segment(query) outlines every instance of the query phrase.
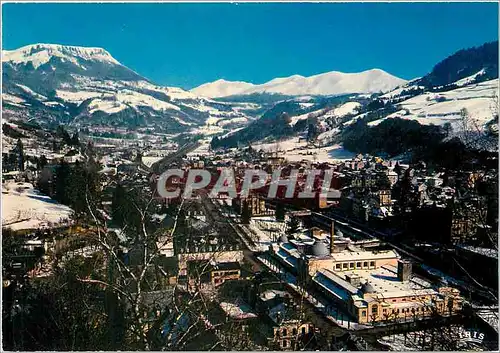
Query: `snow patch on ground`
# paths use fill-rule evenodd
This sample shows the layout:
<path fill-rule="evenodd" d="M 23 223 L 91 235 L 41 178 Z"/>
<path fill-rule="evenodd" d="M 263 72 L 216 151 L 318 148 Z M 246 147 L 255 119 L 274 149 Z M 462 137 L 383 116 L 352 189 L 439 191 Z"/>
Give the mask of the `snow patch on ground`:
<path fill-rule="evenodd" d="M 338 144 L 326 147 L 308 147 L 307 142 L 299 142 L 298 136 L 290 139 L 271 143 L 257 144 L 253 146 L 256 150 L 262 150 L 265 152 L 278 152 L 284 155 L 287 160 L 291 162 L 299 162 L 304 160 L 312 162 L 327 163 L 351 159 L 355 154 L 348 151 L 344 150 L 342 146 Z"/>
<path fill-rule="evenodd" d="M 56 90 L 56 96 L 66 101 L 73 103 L 80 103 L 90 98 L 94 98 L 103 96 L 104 97 L 108 97 L 112 96 L 110 94 L 106 94 L 102 92 L 90 91 L 80 91 L 74 92 L 70 91 Z"/>
<path fill-rule="evenodd" d="M 68 223 L 73 211 L 67 206 L 60 204 L 46 195 L 33 188 L 33 185 L 29 183 L 4 183 L 2 186 L 2 221 L 3 227 L 9 227 L 14 230 L 28 229 L 48 227 L 52 225 Z"/>
<path fill-rule="evenodd" d="M 453 83 L 456 84 L 458 86 L 464 86 L 471 83 L 472 82 L 476 79 L 476 77 L 485 73 L 485 70 L 483 69 L 478 72 L 472 75 L 459 80 Z"/>
<path fill-rule="evenodd" d="M 236 117 L 238 118 L 234 118 L 220 121 L 218 124 L 220 126 L 225 126 L 231 124 L 235 124 L 239 123 L 243 124 L 248 122 L 248 119 L 245 117 Z"/>
<path fill-rule="evenodd" d="M 333 111 L 334 116 L 341 117 L 345 116 L 349 114 L 353 114 L 358 110 L 361 105 L 359 102 L 346 102 L 346 103 L 337 108 L 336 107 Z"/>
<path fill-rule="evenodd" d="M 18 104 L 25 102 L 25 100 L 19 97 L 6 93 L 2 93 L 2 96 L 3 100 L 7 100 L 6 101 Z"/>
<path fill-rule="evenodd" d="M 42 95 L 37 93 L 28 87 L 24 85 L 19 84 L 15 84 L 22 89 L 27 93 L 40 100 L 45 100 L 48 98 Z"/>
<path fill-rule="evenodd" d="M 127 106 L 117 101 L 104 100 L 100 99 L 94 99 L 89 106 L 90 110 L 88 112 L 92 114 L 98 111 L 102 111 L 106 113 L 111 114 L 116 113 L 127 108 Z"/>
<path fill-rule="evenodd" d="M 257 317 L 256 313 L 251 312 L 251 308 L 247 305 L 241 301 L 240 301 L 236 303 L 225 302 L 221 302 L 220 305 L 223 310 L 226 314 L 232 318 L 242 319 L 253 318 Z"/>
<path fill-rule="evenodd" d="M 160 157 L 154 156 L 143 156 L 142 158 L 142 162 L 148 167 L 150 167 L 155 163 L 165 157 L 158 156 Z"/>

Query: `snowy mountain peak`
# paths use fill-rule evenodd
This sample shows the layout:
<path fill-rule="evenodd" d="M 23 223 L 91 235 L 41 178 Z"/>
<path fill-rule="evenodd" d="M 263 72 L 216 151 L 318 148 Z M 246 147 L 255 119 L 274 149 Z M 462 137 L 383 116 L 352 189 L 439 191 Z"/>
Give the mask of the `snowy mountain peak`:
<path fill-rule="evenodd" d="M 224 97 L 233 95 L 237 95 L 255 86 L 254 84 L 241 81 L 229 81 L 222 79 L 220 79 L 213 82 L 203 84 L 191 90 L 191 92 L 197 95 L 212 98 Z"/>
<path fill-rule="evenodd" d="M 275 78 L 263 84 L 256 85 L 244 82 L 234 82 L 222 80 L 204 84 L 191 90 L 193 93 L 209 97 L 224 97 L 232 95 L 244 95 L 258 93 L 273 93 L 293 96 L 306 95 L 331 95 L 355 93 L 370 93 L 387 92 L 407 82 L 380 69 L 371 69 L 358 73 L 345 73 L 337 71 L 333 71 L 306 77 L 297 74 L 288 77 L 280 78 Z"/>
<path fill-rule="evenodd" d="M 78 64 L 78 60 L 106 62 L 110 64 L 121 65 L 118 61 L 111 56 L 109 52 L 102 48 L 70 46 L 53 44 L 44 44 L 40 43 L 25 46 L 14 50 L 2 50 L 2 62 L 10 62 L 16 64 L 24 64 L 31 62 L 35 69 L 44 64 L 50 61 L 51 57 L 58 57 L 63 61 L 67 61 Z"/>

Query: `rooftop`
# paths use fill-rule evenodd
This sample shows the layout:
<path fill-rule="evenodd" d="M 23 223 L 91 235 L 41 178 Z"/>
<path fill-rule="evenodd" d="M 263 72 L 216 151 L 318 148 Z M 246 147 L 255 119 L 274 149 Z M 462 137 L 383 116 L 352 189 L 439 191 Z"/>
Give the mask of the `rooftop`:
<path fill-rule="evenodd" d="M 370 270 L 355 270 L 337 273 L 345 279 L 345 275 L 354 274 L 360 275 L 361 283 L 369 282 L 377 293 L 381 294 L 385 298 L 392 298 L 415 295 L 431 294 L 436 293 L 431 284 L 421 278 L 413 276 L 409 281 L 400 281 L 397 277 L 397 267 L 389 265 L 385 265 L 379 268 Z"/>
<path fill-rule="evenodd" d="M 378 251 L 368 251 L 362 250 L 358 251 L 344 250 L 333 254 L 332 257 L 337 261 L 353 261 L 369 259 L 378 259 L 395 258 L 399 258 L 396 252 L 392 250 Z"/>
<path fill-rule="evenodd" d="M 272 300 L 273 299 L 277 297 L 285 298 L 283 297 L 288 296 L 289 296 L 289 293 L 285 291 L 272 289 L 264 292 L 260 295 L 260 298 L 264 301 Z"/>

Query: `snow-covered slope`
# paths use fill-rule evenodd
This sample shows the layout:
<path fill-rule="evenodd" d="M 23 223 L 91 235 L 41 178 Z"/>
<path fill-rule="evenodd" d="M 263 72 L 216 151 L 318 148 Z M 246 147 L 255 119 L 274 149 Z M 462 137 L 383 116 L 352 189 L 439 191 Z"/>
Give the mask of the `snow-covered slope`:
<path fill-rule="evenodd" d="M 26 183 L 4 183 L 2 186 L 2 219 L 3 227 L 9 227 L 14 230 L 27 229 L 34 229 L 64 223 L 68 223 L 73 212 L 68 206 L 62 205 L 45 195 L 34 189 L 32 184 Z"/>
<path fill-rule="evenodd" d="M 298 121 L 306 119 L 310 116 L 316 116 L 320 122 L 330 118 L 341 118 L 347 115 L 356 113 L 356 111 L 360 108 L 361 104 L 358 102 L 347 102 L 337 107 L 330 109 L 321 109 L 304 114 L 296 116 L 291 117 L 290 121 L 290 125 L 294 126 Z"/>
<path fill-rule="evenodd" d="M 436 93 L 428 92 L 424 93 L 398 103 L 400 110 L 384 118 L 370 122 L 369 125 L 376 125 L 385 119 L 399 117 L 405 119 L 415 120 L 422 124 L 427 124 L 442 125 L 448 122 L 453 125 L 458 124 L 461 120 L 461 110 L 466 109 L 470 117 L 479 127 L 483 126 L 491 120 L 494 112 L 499 107 L 495 107 L 495 97 L 499 88 L 499 80 L 495 79 L 477 84 L 471 84 L 449 91 Z"/>
<path fill-rule="evenodd" d="M 191 92 L 197 95 L 205 97 L 216 98 L 230 96 L 234 95 L 238 95 L 245 91 L 250 89 L 256 85 L 250 83 L 239 81 L 228 81 L 221 79 L 210 83 L 206 83 L 199 86 L 191 90 Z"/>
<path fill-rule="evenodd" d="M 354 93 L 374 93 L 390 91 L 396 87 L 405 83 L 406 81 L 379 69 L 373 69 L 358 73 L 345 73 L 333 71 L 308 77 L 297 75 L 284 78 L 276 78 L 266 83 L 257 85 L 246 83 L 225 81 L 221 80 L 205 84 L 191 90 L 192 92 L 214 97 L 221 97 L 238 94 L 239 95 L 245 95 L 257 93 L 266 93 L 288 95 L 292 96 L 307 95 L 334 95 Z"/>

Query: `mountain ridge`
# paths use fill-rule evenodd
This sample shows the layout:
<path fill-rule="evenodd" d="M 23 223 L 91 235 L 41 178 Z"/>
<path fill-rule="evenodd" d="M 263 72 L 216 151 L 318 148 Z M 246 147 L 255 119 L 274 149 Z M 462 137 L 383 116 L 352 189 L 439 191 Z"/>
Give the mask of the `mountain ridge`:
<path fill-rule="evenodd" d="M 10 62 L 19 63 L 32 62 L 35 69 L 41 65 L 49 61 L 52 56 L 64 58 L 71 58 L 71 56 L 76 56 L 82 59 L 89 60 L 97 60 L 125 66 L 113 57 L 108 51 L 103 48 L 97 47 L 85 47 L 44 43 L 35 43 L 11 50 L 2 50 L 2 62 Z"/>
<path fill-rule="evenodd" d="M 119 62 L 106 49 L 93 47 L 84 47 L 37 43 L 12 50 L 2 51 L 3 102 L 3 112 L 7 115 L 16 115 L 36 118 L 38 122 L 73 124 L 77 126 L 93 125 L 114 126 L 155 126 L 166 132 L 188 131 L 203 126 L 208 122 L 218 121 L 228 124 L 246 121 L 246 114 L 232 106 L 197 96 L 180 88 L 174 87 L 159 86 Z"/>
<path fill-rule="evenodd" d="M 292 96 L 309 95 L 336 95 L 357 93 L 361 94 L 370 93 L 376 93 L 388 91 L 407 82 L 407 81 L 392 75 L 380 69 L 371 69 L 356 73 L 346 73 L 338 71 L 332 71 L 309 76 L 308 77 L 296 74 L 288 77 L 278 77 L 266 82 L 262 84 L 256 84 L 240 81 L 233 81 L 219 80 L 203 84 L 190 90 L 192 92 L 201 96 L 213 98 L 222 98 L 227 96 L 242 95 L 248 95 L 258 93 L 279 94 Z"/>

